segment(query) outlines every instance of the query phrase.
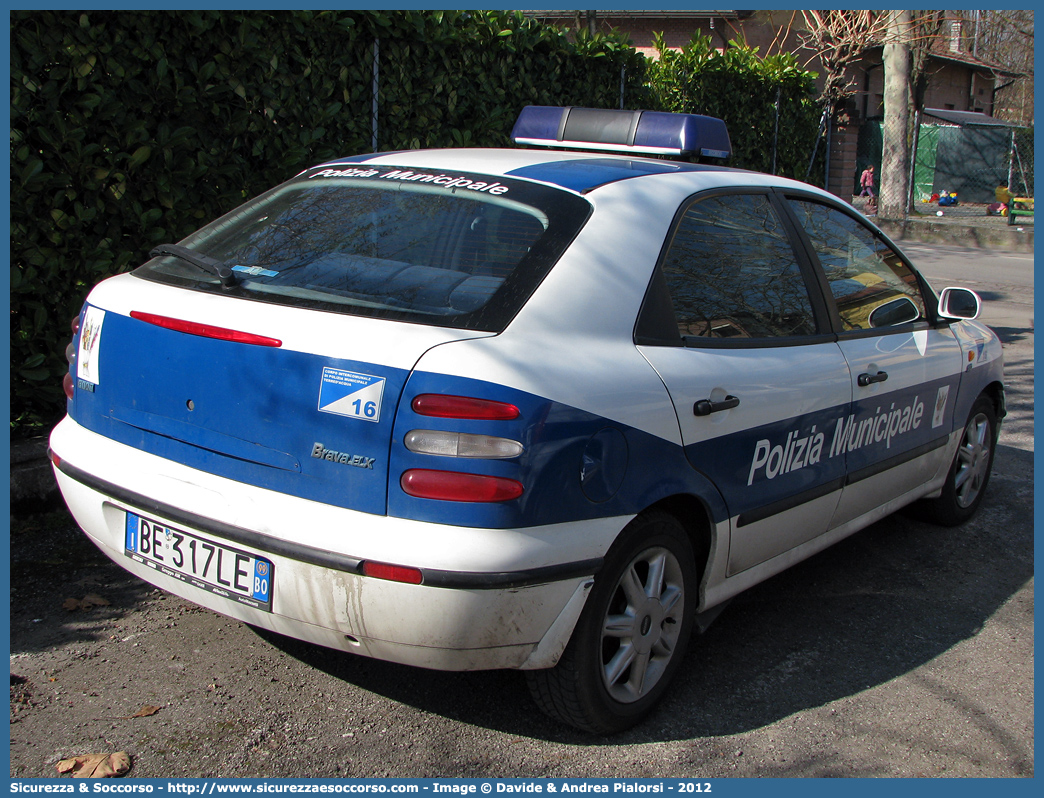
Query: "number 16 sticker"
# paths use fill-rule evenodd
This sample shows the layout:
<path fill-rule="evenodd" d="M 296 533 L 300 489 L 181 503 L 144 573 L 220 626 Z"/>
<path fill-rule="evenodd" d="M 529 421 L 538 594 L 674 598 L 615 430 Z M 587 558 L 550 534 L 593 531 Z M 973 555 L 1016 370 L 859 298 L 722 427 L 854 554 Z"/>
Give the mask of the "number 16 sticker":
<path fill-rule="evenodd" d="M 379 423 L 382 398 L 386 380 L 380 377 L 329 367 L 324 367 L 321 381 L 318 407 L 320 411 Z"/>

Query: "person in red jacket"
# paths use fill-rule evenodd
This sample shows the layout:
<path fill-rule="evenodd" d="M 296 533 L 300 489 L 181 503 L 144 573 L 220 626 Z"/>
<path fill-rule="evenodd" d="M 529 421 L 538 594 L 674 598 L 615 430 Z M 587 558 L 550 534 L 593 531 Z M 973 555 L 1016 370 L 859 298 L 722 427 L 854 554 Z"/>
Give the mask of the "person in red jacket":
<path fill-rule="evenodd" d="M 874 166 L 870 165 L 861 173 L 860 180 L 861 191 L 859 196 L 867 196 L 866 211 L 871 212 L 876 211 L 876 198 L 874 194 Z"/>

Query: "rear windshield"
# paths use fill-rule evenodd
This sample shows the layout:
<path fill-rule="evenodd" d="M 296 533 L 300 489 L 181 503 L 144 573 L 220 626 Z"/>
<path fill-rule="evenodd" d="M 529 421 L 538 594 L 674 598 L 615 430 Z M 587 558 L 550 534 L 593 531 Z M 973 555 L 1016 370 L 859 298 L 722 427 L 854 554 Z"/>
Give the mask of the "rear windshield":
<path fill-rule="evenodd" d="M 314 168 L 249 202 L 183 240 L 181 245 L 231 268 L 237 284 L 223 288 L 217 276 L 172 254 L 153 258 L 135 272 L 139 277 L 248 299 L 427 324 L 498 332 L 503 329 L 539 284 L 588 217 L 591 206 L 581 197 L 555 188 L 506 178 L 454 172 L 425 172 L 385 166 L 342 164 Z"/>

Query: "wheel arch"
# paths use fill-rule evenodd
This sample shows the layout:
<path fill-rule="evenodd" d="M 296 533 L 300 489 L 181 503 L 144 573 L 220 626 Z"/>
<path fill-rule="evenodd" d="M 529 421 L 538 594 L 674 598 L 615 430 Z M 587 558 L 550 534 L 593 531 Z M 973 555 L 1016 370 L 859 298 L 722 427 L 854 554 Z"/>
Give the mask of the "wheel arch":
<path fill-rule="evenodd" d="M 703 581 L 709 562 L 715 525 L 712 519 L 710 508 L 696 495 L 684 493 L 669 496 L 661 499 L 649 507 L 644 512 L 658 510 L 668 513 L 678 520 L 684 528 L 693 551 L 695 564 L 699 581 Z"/>
<path fill-rule="evenodd" d="M 1006 400 L 1003 384 L 999 381 L 993 381 L 983 389 L 982 394 L 986 396 L 993 403 L 998 423 L 1006 416 Z"/>

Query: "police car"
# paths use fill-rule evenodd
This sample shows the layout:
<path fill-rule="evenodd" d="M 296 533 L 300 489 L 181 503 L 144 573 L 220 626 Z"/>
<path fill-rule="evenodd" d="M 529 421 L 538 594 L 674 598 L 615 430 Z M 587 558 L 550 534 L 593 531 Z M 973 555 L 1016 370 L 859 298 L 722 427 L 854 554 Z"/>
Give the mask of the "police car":
<path fill-rule="evenodd" d="M 95 286 L 76 321 L 66 386 L 68 413 L 49 441 L 56 478 L 75 519 L 99 548 L 128 571 L 172 593 L 257 627 L 356 654 L 438 670 L 522 669 L 542 710 L 594 733 L 618 731 L 640 720 L 669 687 L 695 626 L 702 628 L 734 595 L 916 500 L 943 525 L 966 521 L 982 501 L 1005 408 L 1000 341 L 976 319 L 980 298 L 963 288 L 934 291 L 888 238 L 843 201 L 800 182 L 715 165 L 731 148 L 723 122 L 703 116 L 527 106 L 512 132 L 519 149 L 436 150 L 359 155 L 310 168 L 177 243 L 159 246 L 141 267 Z"/>

